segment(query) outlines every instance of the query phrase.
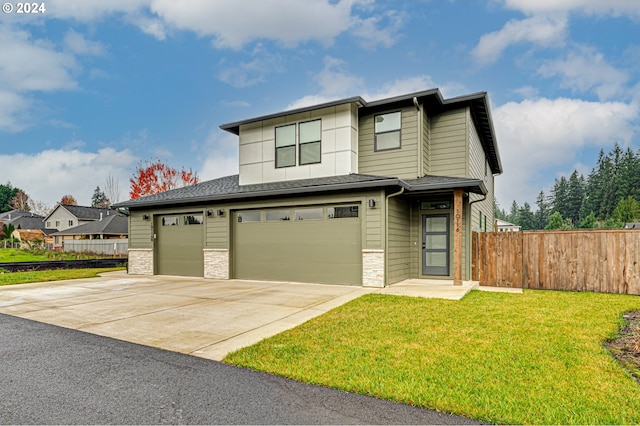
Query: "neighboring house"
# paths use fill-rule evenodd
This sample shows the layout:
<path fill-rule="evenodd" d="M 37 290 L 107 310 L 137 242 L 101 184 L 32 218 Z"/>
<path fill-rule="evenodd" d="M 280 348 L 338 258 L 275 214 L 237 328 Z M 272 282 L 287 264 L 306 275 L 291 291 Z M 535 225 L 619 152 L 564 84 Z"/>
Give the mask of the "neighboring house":
<path fill-rule="evenodd" d="M 372 102 L 355 97 L 221 125 L 222 129 L 239 137 L 239 174 L 124 202 L 114 206 L 129 211 L 129 273 L 150 274 L 326 283 L 380 287 L 411 278 L 436 278 L 453 280 L 456 285 L 471 277 L 471 229 L 493 230 L 494 176 L 503 172 L 486 92 L 446 99 L 435 89 Z"/>
<path fill-rule="evenodd" d="M 33 213 L 20 210 L 13 210 L 11 211 L 0 214 L 0 224 L 12 225 L 15 230 L 28 231 L 35 231 L 39 232 L 40 238 L 44 243 L 47 239 L 47 235 L 57 230 L 54 229 L 47 229 L 44 221 L 44 217 Z"/>
<path fill-rule="evenodd" d="M 21 249 L 43 248 L 46 239 L 46 235 L 44 231 L 40 229 L 15 229 L 11 235 L 14 239 L 18 241 Z"/>
<path fill-rule="evenodd" d="M 118 212 L 112 209 L 97 208 L 82 206 L 58 204 L 47 217 L 44 217 L 45 227 L 49 229 L 54 228 L 59 232 L 62 231 L 99 220 L 110 215 L 114 215 Z M 46 241 L 55 249 L 60 249 L 62 246 L 62 242 L 64 238 L 74 239 L 73 236 L 63 236 L 54 234 Z"/>
<path fill-rule="evenodd" d="M 496 219 L 497 229 L 498 232 L 517 232 L 521 230 L 521 226 L 513 224 L 509 222 L 500 219 Z"/>
<path fill-rule="evenodd" d="M 61 241 L 72 239 L 74 240 L 85 239 L 91 240 L 96 239 L 116 239 L 127 238 L 128 234 L 128 220 L 125 215 L 110 211 L 109 214 L 103 215 L 100 219 L 91 221 L 75 227 L 66 229 L 52 234 L 53 237 L 60 237 Z"/>

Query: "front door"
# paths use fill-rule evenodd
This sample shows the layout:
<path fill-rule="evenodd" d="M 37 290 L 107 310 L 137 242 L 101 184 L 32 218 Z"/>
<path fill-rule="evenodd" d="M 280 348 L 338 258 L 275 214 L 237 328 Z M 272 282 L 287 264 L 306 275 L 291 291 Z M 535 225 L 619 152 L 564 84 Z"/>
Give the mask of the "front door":
<path fill-rule="evenodd" d="M 422 275 L 442 275 L 449 276 L 450 248 L 450 228 L 449 226 L 450 214 L 442 214 L 440 215 L 423 215 L 422 218 Z"/>

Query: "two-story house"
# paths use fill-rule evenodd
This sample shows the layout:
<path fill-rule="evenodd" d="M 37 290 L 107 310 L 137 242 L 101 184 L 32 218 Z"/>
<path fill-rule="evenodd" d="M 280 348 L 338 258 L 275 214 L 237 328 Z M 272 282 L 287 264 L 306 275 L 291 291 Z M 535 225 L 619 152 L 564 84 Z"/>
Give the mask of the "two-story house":
<path fill-rule="evenodd" d="M 79 226 L 101 221 L 109 216 L 117 215 L 116 211 L 112 209 L 62 204 L 58 204 L 43 220 L 47 229 L 54 229 L 58 232 L 53 233 L 48 237 L 47 242 L 48 246 L 59 250 L 63 245 L 65 239 L 78 239 L 83 238 L 82 227 L 79 232 L 72 231 Z"/>
<path fill-rule="evenodd" d="M 435 89 L 372 102 L 355 97 L 221 125 L 222 129 L 239 137 L 239 174 L 124 202 L 115 207 L 129 209 L 129 273 L 307 282 L 372 286 L 379 287 L 411 278 L 445 278 L 458 284 L 471 276 L 471 230 L 493 231 L 494 176 L 503 172 L 486 92 L 446 99 Z"/>

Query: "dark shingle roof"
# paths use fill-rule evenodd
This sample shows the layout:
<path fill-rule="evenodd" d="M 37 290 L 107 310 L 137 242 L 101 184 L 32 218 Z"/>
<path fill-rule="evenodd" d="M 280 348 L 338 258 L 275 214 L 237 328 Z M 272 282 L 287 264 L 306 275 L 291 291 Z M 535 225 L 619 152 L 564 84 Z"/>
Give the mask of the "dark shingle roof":
<path fill-rule="evenodd" d="M 0 214 L 0 220 L 5 221 L 5 222 L 9 220 L 13 221 L 15 219 L 25 216 L 32 217 L 36 217 L 42 219 L 43 219 L 43 216 L 35 214 L 27 211 L 16 209 L 5 212 L 1 213 Z"/>
<path fill-rule="evenodd" d="M 80 220 L 99 220 L 101 213 L 104 217 L 109 211 L 111 215 L 117 213 L 113 210 L 104 208 L 97 208 L 84 206 L 70 205 L 64 205 L 63 203 L 62 207 L 63 207 Z"/>
<path fill-rule="evenodd" d="M 58 232 L 57 232 L 52 235 L 90 235 L 97 234 L 120 235 L 128 234 L 128 221 L 127 217 L 121 214 L 112 213 L 109 215 L 105 215 L 102 220 L 97 220 Z"/>
<path fill-rule="evenodd" d="M 363 189 L 367 188 L 402 187 L 409 192 L 416 191 L 428 191 L 461 188 L 473 193 L 486 194 L 486 188 L 482 180 L 452 177 L 434 176 L 425 176 L 419 179 L 403 180 L 393 177 L 356 174 L 347 175 L 249 185 L 239 185 L 238 175 L 229 176 L 203 182 L 193 185 L 118 203 L 115 207 L 133 208 L 194 203 L 275 196 L 298 195 L 313 193 Z"/>

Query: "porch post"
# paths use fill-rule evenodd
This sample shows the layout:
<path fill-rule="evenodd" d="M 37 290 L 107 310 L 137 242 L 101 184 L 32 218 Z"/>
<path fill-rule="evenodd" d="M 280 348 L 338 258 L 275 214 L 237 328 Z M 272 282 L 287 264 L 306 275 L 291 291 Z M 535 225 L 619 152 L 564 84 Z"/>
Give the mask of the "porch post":
<path fill-rule="evenodd" d="M 463 189 L 454 189 L 454 207 L 453 211 L 454 219 L 454 259 L 453 263 L 454 273 L 454 285 L 462 285 L 463 255 L 463 244 L 462 231 L 463 223 L 462 218 L 463 210 L 462 205 L 463 193 Z"/>

